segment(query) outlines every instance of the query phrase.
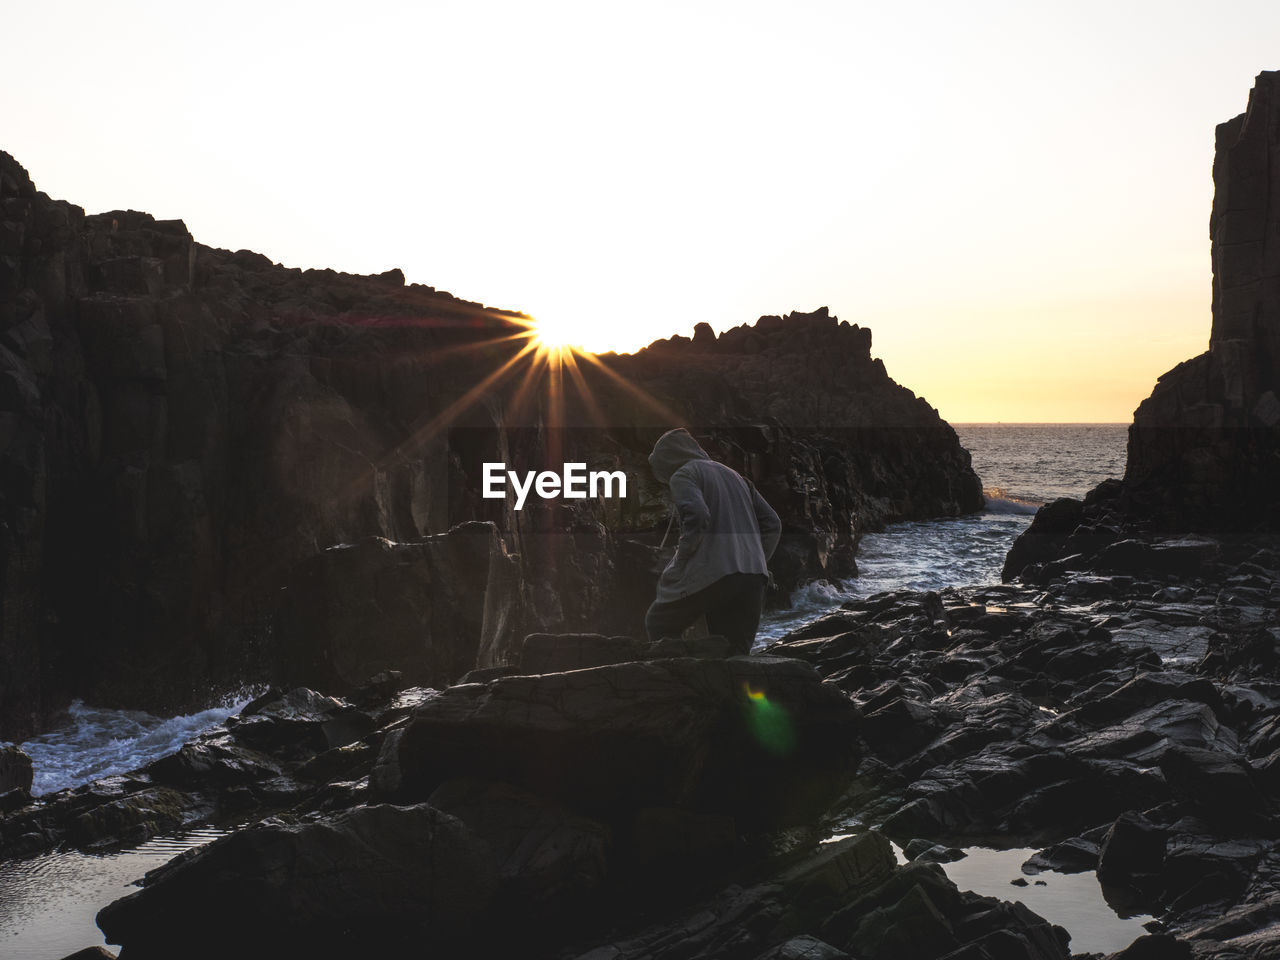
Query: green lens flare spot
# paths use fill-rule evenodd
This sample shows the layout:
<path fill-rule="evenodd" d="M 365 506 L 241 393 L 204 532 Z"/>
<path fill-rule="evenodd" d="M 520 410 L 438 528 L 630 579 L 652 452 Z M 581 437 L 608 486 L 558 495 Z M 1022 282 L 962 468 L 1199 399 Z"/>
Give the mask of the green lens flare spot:
<path fill-rule="evenodd" d="M 749 684 L 743 684 L 746 695 L 745 710 L 748 728 L 758 743 L 765 751 L 777 755 L 789 753 L 794 747 L 795 737 L 793 725 L 786 709 L 770 700 L 765 691 L 752 688 Z"/>

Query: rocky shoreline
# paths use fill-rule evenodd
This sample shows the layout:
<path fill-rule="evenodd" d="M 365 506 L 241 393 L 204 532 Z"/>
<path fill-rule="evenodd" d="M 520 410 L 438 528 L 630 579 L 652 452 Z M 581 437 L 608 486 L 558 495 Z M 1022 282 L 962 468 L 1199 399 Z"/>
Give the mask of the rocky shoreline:
<path fill-rule="evenodd" d="M 479 955 L 570 957 L 1068 957 L 1069 936 L 1024 908 L 958 891 L 936 863 L 949 847 L 985 844 L 1040 847 L 1023 871 L 1095 871 L 1116 908 L 1154 914 L 1153 933 L 1121 956 L 1266 957 L 1276 942 L 1267 931 L 1280 912 L 1280 867 L 1273 800 L 1280 763 L 1280 662 L 1271 633 L 1280 610 L 1280 540 L 1246 537 L 1153 545 L 1121 571 L 1063 571 L 1045 583 L 881 595 L 845 605 L 753 657 L 724 660 L 714 638 L 651 649 L 624 638 L 534 634 L 518 662 L 440 691 L 408 687 L 391 674 L 346 700 L 303 689 L 269 692 L 222 726 L 145 769 L 23 804 L 0 820 L 3 856 L 27 855 L 62 842 L 95 851 L 196 824 L 252 824 L 149 875 L 144 890 L 102 912 L 101 925 L 127 958 L 244 952 L 245 941 L 334 956 L 375 944 L 385 951 L 429 946 Z M 221 932 L 193 944 L 186 933 L 216 914 Z M 1168 552 L 1185 552 L 1184 569 L 1171 572 Z M 898 865 L 888 839 L 915 859 Z"/>

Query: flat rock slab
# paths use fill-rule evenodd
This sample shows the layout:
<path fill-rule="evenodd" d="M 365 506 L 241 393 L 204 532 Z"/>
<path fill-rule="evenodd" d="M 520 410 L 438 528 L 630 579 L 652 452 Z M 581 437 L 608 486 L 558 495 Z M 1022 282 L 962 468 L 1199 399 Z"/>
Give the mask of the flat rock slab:
<path fill-rule="evenodd" d="M 1174 665 L 1194 664 L 1203 658 L 1208 649 L 1208 642 L 1214 631 L 1211 627 L 1199 626 L 1177 625 L 1144 620 L 1112 630 L 1114 641 L 1133 647 L 1148 647 L 1156 652 L 1165 664 Z"/>
<path fill-rule="evenodd" d="M 858 712 L 847 696 L 801 661 L 767 657 L 743 657 L 724 660 L 671 659 L 626 663 L 538 676 L 518 676 L 450 688 L 418 708 L 402 734 L 388 736 L 371 780 L 373 793 L 402 802 L 426 799 L 444 780 L 465 776 L 507 781 L 606 820 L 628 819 L 643 807 L 664 807 L 733 816 L 742 829 L 767 830 L 803 822 L 822 813 L 848 782 L 853 766 Z"/>

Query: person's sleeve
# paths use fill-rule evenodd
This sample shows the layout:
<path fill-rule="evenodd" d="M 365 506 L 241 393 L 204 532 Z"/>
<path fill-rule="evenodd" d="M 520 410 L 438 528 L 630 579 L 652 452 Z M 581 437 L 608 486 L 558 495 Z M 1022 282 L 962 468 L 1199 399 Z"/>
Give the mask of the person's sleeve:
<path fill-rule="evenodd" d="M 669 483 L 670 494 L 680 519 L 680 533 L 675 555 L 667 570 L 676 576 L 680 575 L 691 558 L 698 548 L 710 526 L 710 511 L 699 485 L 690 475 L 677 471 L 671 477 Z"/>
<path fill-rule="evenodd" d="M 753 483 L 751 485 L 753 510 L 755 514 L 761 537 L 762 546 L 766 561 L 770 558 L 776 549 L 781 538 L 781 524 L 779 516 L 761 495 Z"/>

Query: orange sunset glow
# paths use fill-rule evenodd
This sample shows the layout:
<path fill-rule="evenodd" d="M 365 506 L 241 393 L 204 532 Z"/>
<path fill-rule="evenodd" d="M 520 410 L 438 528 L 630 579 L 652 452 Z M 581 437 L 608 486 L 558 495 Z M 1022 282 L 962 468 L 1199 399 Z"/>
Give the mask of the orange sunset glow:
<path fill-rule="evenodd" d="M 924 8 L 808 1 L 786 10 L 758 3 L 658 4 L 628 18 L 588 3 L 383 4 L 357 19 L 341 4 L 230 4 L 199 28 L 135 0 L 112 6 L 78 1 L 15 6 L 7 24 L 13 36 L 46 36 L 76 22 L 60 41 L 66 62 L 93 62 L 107 43 L 136 52 L 94 79 L 95 95 L 47 81 L 41 44 L 16 44 L 0 99 L 8 150 L 39 174 L 41 189 L 97 210 L 134 209 L 182 219 L 208 245 L 254 249 L 285 265 L 374 274 L 398 265 L 409 280 L 537 316 L 541 343 L 628 352 L 706 321 L 717 332 L 770 315 L 820 308 L 868 328 L 891 376 L 927 399 L 950 421 L 1127 421 L 1158 375 L 1206 346 L 1211 278 L 1205 232 L 1215 125 L 1240 110 L 1240 93 L 1275 56 L 1280 7 L 1257 0 L 1238 3 L 1231 19 L 1209 4 L 1173 11 L 1164 3 L 1037 5 L 925 3 Z M 141 88 L 162 124 L 139 124 L 126 138 L 103 102 L 128 103 Z M 335 184 L 359 184 L 343 203 L 333 203 Z M 153 82 L 180 63 L 174 82 Z"/>

